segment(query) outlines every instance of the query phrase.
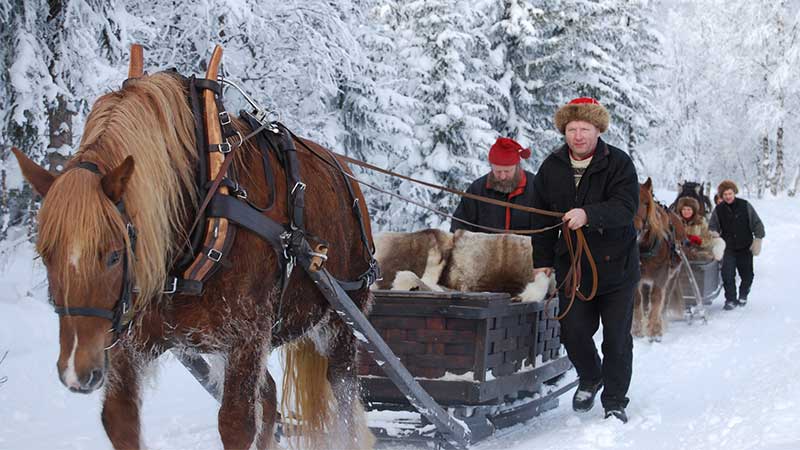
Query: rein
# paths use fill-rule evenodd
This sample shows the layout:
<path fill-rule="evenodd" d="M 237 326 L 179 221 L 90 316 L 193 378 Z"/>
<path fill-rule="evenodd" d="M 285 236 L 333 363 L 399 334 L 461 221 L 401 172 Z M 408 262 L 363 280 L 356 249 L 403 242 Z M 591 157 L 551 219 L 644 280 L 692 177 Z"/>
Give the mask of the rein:
<path fill-rule="evenodd" d="M 481 226 L 456 218 L 451 215 L 427 206 L 406 197 L 383 190 L 363 181 L 339 168 L 343 175 L 356 182 L 381 192 L 441 215 L 455 219 L 467 224 L 491 231 L 503 233 L 528 235 L 542 233 L 558 227 L 562 227 L 562 235 L 566 242 L 570 258 L 569 269 L 563 282 L 555 292 L 565 287 L 565 293 L 570 299 L 569 303 L 564 312 L 554 318 L 561 320 L 570 310 L 577 296 L 581 301 L 591 301 L 595 297 L 598 287 L 598 277 L 597 268 L 582 229 L 570 230 L 565 221 L 552 226 L 534 230 L 502 230 Z M 328 151 L 331 155 L 337 156 L 349 163 L 424 186 L 486 203 L 557 218 L 562 218 L 564 213 L 554 212 L 493 199 L 473 194 L 399 174 L 347 156 Z M 581 274 L 580 262 L 584 252 L 589 263 L 592 274 L 592 287 L 588 296 L 580 292 Z M 293 138 L 300 142 L 302 146 L 318 158 L 330 165 L 332 163 L 305 144 L 303 140 L 287 129 Z M 576 238 L 576 244 L 572 242 L 570 231 L 574 231 Z M 548 305 L 558 295 L 556 294 L 545 300 Z"/>

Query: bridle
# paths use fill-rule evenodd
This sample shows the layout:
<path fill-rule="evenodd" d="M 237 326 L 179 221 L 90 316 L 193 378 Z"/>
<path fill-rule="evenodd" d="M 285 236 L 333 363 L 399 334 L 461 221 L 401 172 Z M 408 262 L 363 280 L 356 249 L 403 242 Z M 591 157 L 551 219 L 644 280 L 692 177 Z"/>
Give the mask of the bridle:
<path fill-rule="evenodd" d="M 125 223 L 127 235 L 130 245 L 130 256 L 127 245 L 122 251 L 122 282 L 119 296 L 111 309 L 88 307 L 81 307 L 55 306 L 55 312 L 60 316 L 72 316 L 95 317 L 105 319 L 111 322 L 111 327 L 109 331 L 113 333 L 114 339 L 112 344 L 105 349 L 107 350 L 115 346 L 118 342 L 122 333 L 129 329 L 132 321 L 129 315 L 132 306 L 133 282 L 129 273 L 129 266 L 132 258 L 135 254 L 136 242 L 137 237 L 135 228 L 126 211 L 123 201 L 120 199 L 115 205 Z M 83 169 L 102 176 L 101 172 L 96 164 L 89 162 L 81 162 L 68 170 Z"/>

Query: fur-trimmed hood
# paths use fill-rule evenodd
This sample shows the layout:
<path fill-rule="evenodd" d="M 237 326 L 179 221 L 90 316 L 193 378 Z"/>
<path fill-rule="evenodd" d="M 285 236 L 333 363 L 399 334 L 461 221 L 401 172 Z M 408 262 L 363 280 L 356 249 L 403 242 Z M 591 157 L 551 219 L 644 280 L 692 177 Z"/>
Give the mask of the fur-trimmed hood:
<path fill-rule="evenodd" d="M 698 201 L 691 197 L 681 197 L 678 201 L 676 208 L 678 214 L 681 219 L 689 225 L 696 225 L 701 223 L 703 218 L 699 213 L 700 206 Z M 691 208 L 693 212 L 692 218 L 686 222 L 681 213 L 682 208 L 686 206 Z"/>

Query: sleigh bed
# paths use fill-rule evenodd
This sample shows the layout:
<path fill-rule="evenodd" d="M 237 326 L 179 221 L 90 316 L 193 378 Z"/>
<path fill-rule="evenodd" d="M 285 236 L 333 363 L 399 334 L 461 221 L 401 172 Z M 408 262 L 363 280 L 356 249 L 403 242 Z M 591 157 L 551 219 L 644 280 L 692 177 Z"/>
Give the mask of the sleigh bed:
<path fill-rule="evenodd" d="M 558 405 L 558 396 L 572 388 L 576 383 L 561 376 L 572 367 L 560 346 L 558 321 L 554 318 L 555 302 L 549 305 L 539 302 L 514 302 L 507 293 L 430 292 L 377 290 L 370 318 L 371 322 L 403 364 L 427 392 L 440 404 L 447 407 L 455 417 L 465 422 L 472 431 L 472 442 L 492 434 L 495 429 L 509 426 L 531 418 Z M 359 366 L 359 376 L 371 426 L 376 435 L 382 439 L 429 440 L 431 427 L 412 407 L 379 366 L 362 350 Z"/>

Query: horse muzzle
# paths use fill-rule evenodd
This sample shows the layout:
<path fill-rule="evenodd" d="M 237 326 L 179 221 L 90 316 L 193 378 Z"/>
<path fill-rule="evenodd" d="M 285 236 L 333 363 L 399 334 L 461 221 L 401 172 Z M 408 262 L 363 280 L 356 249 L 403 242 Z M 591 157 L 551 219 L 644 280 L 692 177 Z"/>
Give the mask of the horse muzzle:
<path fill-rule="evenodd" d="M 95 368 L 86 372 L 82 375 L 78 375 L 73 369 L 68 368 L 65 370 L 59 370 L 59 378 L 62 383 L 66 387 L 72 392 L 86 394 L 90 393 L 102 387 L 105 381 L 105 372 L 104 368 Z"/>

